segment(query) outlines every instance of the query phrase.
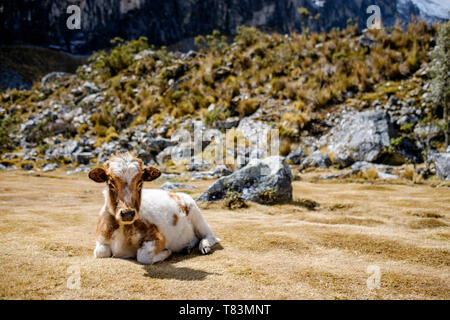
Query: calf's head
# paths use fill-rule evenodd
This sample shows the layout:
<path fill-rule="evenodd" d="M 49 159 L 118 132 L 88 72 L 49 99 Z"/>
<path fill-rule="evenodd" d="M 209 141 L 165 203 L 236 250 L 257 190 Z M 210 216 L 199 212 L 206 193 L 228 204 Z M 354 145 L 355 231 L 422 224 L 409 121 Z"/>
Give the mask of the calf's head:
<path fill-rule="evenodd" d="M 142 187 L 144 181 L 151 181 L 156 179 L 162 174 L 159 170 L 151 166 L 145 167 L 142 161 L 129 153 L 112 156 L 104 165 L 104 168 L 94 168 L 89 173 L 89 178 L 98 183 L 106 183 L 107 187 L 106 194 L 107 206 L 118 222 L 124 224 L 130 224 L 137 220 L 139 216 L 139 212 L 141 201 Z"/>

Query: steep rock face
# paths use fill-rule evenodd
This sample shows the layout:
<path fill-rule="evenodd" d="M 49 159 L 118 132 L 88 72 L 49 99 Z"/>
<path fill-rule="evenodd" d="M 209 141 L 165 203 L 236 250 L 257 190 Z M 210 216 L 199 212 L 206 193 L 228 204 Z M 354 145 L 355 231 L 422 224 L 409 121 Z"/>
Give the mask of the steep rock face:
<path fill-rule="evenodd" d="M 380 6 L 385 24 L 390 24 L 394 21 L 397 8 L 396 1 L 382 0 L 321 1 L 305 0 L 170 0 L 163 1 L 147 0 L 80 0 L 76 1 L 62 0 L 15 0 L 0 4 L 0 42 L 7 43 L 18 42 L 48 46 L 72 52 L 85 53 L 108 46 L 110 39 L 117 36 L 127 39 L 135 38 L 139 36 L 147 36 L 151 44 L 169 44 L 201 34 L 207 34 L 218 28 L 224 34 L 233 34 L 239 25 L 258 26 L 284 33 L 307 26 L 314 30 L 328 30 L 333 27 L 344 27 L 350 17 L 364 28 L 369 15 L 366 11 L 368 6 L 375 4 Z M 67 13 L 67 7 L 74 4 L 81 8 L 81 30 L 69 30 L 65 24 L 72 13 Z M 299 7 L 306 7 L 311 13 L 311 19 L 306 19 L 297 12 Z M 321 13 L 318 19 L 312 18 Z"/>
<path fill-rule="evenodd" d="M 400 19 L 409 18 L 410 14 L 413 14 L 428 22 L 432 23 L 450 19 L 450 1 L 446 0 L 438 0 L 440 1 L 432 0 L 397 0 L 397 10 L 398 8 Z"/>

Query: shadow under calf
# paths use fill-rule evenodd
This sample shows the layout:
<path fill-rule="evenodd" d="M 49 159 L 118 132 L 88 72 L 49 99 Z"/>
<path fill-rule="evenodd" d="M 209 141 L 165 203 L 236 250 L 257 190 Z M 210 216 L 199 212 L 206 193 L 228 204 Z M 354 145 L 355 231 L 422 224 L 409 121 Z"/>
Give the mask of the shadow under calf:
<path fill-rule="evenodd" d="M 150 265 L 142 265 L 146 272 L 145 277 L 155 278 L 162 279 L 172 279 L 188 281 L 196 281 L 203 280 L 209 275 L 218 275 L 218 273 L 209 272 L 205 271 L 192 269 L 187 267 L 181 267 L 177 268 L 174 264 L 181 261 L 191 259 L 199 256 L 203 256 L 196 247 L 191 253 L 187 254 L 179 253 L 175 253 L 170 256 L 167 260 L 154 264 Z M 213 246 L 213 252 L 210 254 L 214 254 L 215 251 L 225 249 L 218 243 Z M 133 260 L 133 262 L 138 263 L 138 262 Z"/>

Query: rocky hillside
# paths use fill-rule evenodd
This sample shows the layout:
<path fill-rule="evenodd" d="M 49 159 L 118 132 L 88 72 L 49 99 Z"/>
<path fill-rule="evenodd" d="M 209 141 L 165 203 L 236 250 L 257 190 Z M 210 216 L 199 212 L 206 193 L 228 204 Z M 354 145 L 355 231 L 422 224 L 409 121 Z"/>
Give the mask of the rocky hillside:
<path fill-rule="evenodd" d="M 367 9 L 371 4 L 380 6 L 384 26 L 389 26 L 395 23 L 396 17 L 408 22 L 412 13 L 428 21 L 449 19 L 448 6 L 444 1 L 414 0 L 347 0 L 343 1 L 293 0 L 246 0 L 214 0 L 210 1 L 196 0 L 187 1 L 183 0 L 158 1 L 146 0 L 39 0 L 17 0 L 3 2 L 0 6 L 0 43 L 21 43 L 48 46 L 72 52 L 84 53 L 109 46 L 109 40 L 117 36 L 127 39 L 132 39 L 144 35 L 155 45 L 168 44 L 195 37 L 199 34 L 210 34 L 215 28 L 226 35 L 234 35 L 238 26 L 243 25 L 260 27 L 281 33 L 286 33 L 307 28 L 317 31 L 325 30 L 329 31 L 334 27 L 345 28 L 348 19 L 353 19 L 361 28 L 366 27 L 368 16 Z M 81 30 L 69 30 L 65 25 L 70 14 L 66 13 L 67 6 L 77 4 L 81 10 Z M 300 7 L 308 10 L 309 14 L 305 15 L 298 12 Z"/>
<path fill-rule="evenodd" d="M 184 53 L 167 51 L 164 47 L 157 49 L 149 45 L 144 37 L 127 43 L 115 38 L 113 50 L 96 52 L 75 74 L 53 73 L 46 76 L 29 91 L 9 90 L 0 95 L 0 114 L 1 168 L 8 169 L 18 168 L 49 171 L 60 165 L 68 166 L 69 173 L 83 171 L 106 160 L 113 152 L 133 150 L 148 163 L 155 163 L 164 170 L 166 178 L 212 178 L 228 174 L 246 164 L 250 158 L 266 156 L 268 151 L 278 151 L 297 172 L 307 172 L 316 168 L 346 169 L 335 175 L 323 176 L 328 178 L 358 175 L 365 177 L 395 178 L 420 176 L 425 178 L 436 173 L 443 178 L 448 178 L 449 157 L 444 148 L 442 111 L 430 102 L 428 89 L 430 80 L 428 74 L 429 52 L 435 44 L 436 27 L 420 22 L 410 25 L 406 31 L 396 25 L 390 33 L 374 30 L 361 33 L 355 24 L 328 33 L 296 34 L 264 34 L 254 28 L 241 27 L 231 44 L 219 32 L 195 38 L 200 50 Z M 187 140 L 177 141 L 174 134 L 181 129 L 192 133 L 192 144 Z M 228 157 L 237 158 L 234 164 L 214 162 Z M 435 162 L 436 171 L 425 169 L 424 161 Z M 226 144 L 239 140 L 237 147 Z M 194 137 L 194 131 L 203 133 Z"/>

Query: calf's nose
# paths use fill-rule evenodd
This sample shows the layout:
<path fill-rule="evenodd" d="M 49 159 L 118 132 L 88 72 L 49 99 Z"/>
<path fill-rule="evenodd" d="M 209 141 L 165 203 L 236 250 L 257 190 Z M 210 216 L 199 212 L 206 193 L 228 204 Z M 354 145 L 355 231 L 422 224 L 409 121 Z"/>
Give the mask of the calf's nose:
<path fill-rule="evenodd" d="M 120 214 L 123 221 L 130 221 L 134 218 L 135 214 L 135 210 L 128 210 L 126 211 L 121 211 L 121 213 Z"/>

